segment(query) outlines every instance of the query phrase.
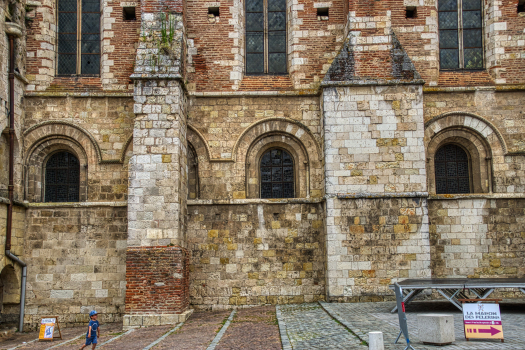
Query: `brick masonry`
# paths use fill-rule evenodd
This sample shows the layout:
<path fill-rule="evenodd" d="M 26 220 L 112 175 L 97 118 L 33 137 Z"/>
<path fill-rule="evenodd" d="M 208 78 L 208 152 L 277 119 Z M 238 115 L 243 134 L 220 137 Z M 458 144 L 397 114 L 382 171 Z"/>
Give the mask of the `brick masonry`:
<path fill-rule="evenodd" d="M 185 311 L 189 305 L 189 254 L 186 249 L 179 247 L 168 247 L 164 247 L 130 248 L 126 249 L 126 315 L 155 314 L 179 314 Z"/>

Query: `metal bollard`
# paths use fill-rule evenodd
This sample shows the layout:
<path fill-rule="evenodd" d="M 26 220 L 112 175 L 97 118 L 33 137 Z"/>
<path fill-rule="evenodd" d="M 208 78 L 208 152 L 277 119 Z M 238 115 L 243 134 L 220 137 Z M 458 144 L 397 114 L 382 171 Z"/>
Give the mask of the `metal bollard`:
<path fill-rule="evenodd" d="M 383 333 L 381 332 L 370 332 L 368 333 L 369 339 L 369 350 L 384 350 Z"/>

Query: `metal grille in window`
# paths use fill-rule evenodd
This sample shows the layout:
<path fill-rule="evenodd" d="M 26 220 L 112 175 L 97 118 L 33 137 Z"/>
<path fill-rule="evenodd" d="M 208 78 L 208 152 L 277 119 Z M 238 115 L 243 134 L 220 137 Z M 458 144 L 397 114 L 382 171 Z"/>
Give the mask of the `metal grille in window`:
<path fill-rule="evenodd" d="M 246 0 L 246 70 L 247 74 L 262 74 L 266 73 L 275 74 L 283 74 L 287 72 L 286 55 L 286 4 L 285 0 Z"/>
<path fill-rule="evenodd" d="M 483 69 L 482 19 L 481 4 L 481 0 L 439 0 L 438 7 L 440 62 L 441 69 Z"/>
<path fill-rule="evenodd" d="M 436 152 L 435 161 L 436 194 L 442 194 L 470 193 L 468 156 L 465 151 L 457 145 L 449 144 L 442 147 Z"/>
<path fill-rule="evenodd" d="M 58 5 L 58 55 L 57 73 L 60 75 L 74 75 L 83 74 L 90 75 L 99 74 L 100 70 L 100 0 L 59 0 Z"/>
<path fill-rule="evenodd" d="M 279 149 L 273 149 L 266 152 L 262 157 L 260 166 L 261 176 L 261 198 L 294 198 L 294 177 L 293 160 L 291 156 L 287 151 Z"/>
<path fill-rule="evenodd" d="M 77 158 L 72 154 L 66 151 L 62 151 L 51 156 L 46 164 L 45 177 L 45 202 L 79 202 L 80 169 L 80 164 Z"/>

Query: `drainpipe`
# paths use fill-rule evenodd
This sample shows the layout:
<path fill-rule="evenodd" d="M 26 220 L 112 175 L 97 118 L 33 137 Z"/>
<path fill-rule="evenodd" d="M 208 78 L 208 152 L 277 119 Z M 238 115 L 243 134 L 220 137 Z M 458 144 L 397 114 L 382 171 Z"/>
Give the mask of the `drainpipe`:
<path fill-rule="evenodd" d="M 22 270 L 20 304 L 20 311 L 19 332 L 23 331 L 25 300 L 26 283 L 27 275 L 27 264 L 11 253 L 12 220 L 14 201 L 14 114 L 14 63 L 15 59 L 14 46 L 14 41 L 15 37 L 20 37 L 22 33 L 21 27 L 15 23 L 5 22 L 5 31 L 9 38 L 9 125 L 9 172 L 8 195 L 9 201 L 7 215 L 6 234 L 5 255 L 21 266 Z"/>

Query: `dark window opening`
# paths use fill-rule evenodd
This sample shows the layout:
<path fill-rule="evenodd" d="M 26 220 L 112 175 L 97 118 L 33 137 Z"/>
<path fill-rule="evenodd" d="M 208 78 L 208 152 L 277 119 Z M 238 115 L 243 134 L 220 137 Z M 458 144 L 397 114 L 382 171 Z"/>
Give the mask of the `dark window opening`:
<path fill-rule="evenodd" d="M 219 7 L 208 7 L 208 15 L 213 15 L 215 17 L 219 17 L 220 15 L 220 11 Z"/>
<path fill-rule="evenodd" d="M 80 171 L 80 164 L 77 157 L 75 157 L 72 153 L 65 151 L 64 151 L 53 154 L 46 163 L 45 176 L 45 202 L 79 202 Z"/>
<path fill-rule="evenodd" d="M 251 75 L 260 74 L 285 74 L 287 70 L 286 43 L 286 0 L 246 0 L 246 73 Z"/>
<path fill-rule="evenodd" d="M 413 6 L 410 6 L 406 7 L 406 18 L 417 18 L 417 7 Z"/>
<path fill-rule="evenodd" d="M 272 149 L 263 154 L 261 159 L 260 166 L 261 192 L 261 198 L 294 198 L 294 170 L 293 159 L 287 151 L 280 149 Z"/>
<path fill-rule="evenodd" d="M 59 0 L 58 5 L 58 30 L 57 75 L 97 75 L 100 71 L 100 21 L 101 17 L 99 0 Z"/>
<path fill-rule="evenodd" d="M 461 194 L 470 193 L 470 182 L 469 163 L 467 153 L 459 146 L 453 144 L 449 144 L 442 147 L 436 152 L 435 159 L 435 167 L 436 189 L 436 194 Z"/>
<path fill-rule="evenodd" d="M 136 20 L 136 11 L 135 7 L 129 7 L 125 6 L 127 7 L 123 7 L 123 19 L 126 21 L 131 21 Z"/>
<path fill-rule="evenodd" d="M 317 19 L 320 20 L 328 20 L 329 18 L 329 8 L 317 8 Z"/>
<path fill-rule="evenodd" d="M 525 13 L 525 0 L 521 0 L 518 2 L 517 11 L 519 13 Z"/>
<path fill-rule="evenodd" d="M 438 0 L 438 7 L 439 40 L 440 62 L 440 69 L 482 69 L 484 56 L 482 30 L 482 9 L 480 0 L 465 0 L 461 1 L 453 0 Z"/>

